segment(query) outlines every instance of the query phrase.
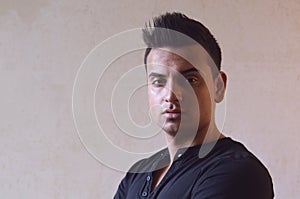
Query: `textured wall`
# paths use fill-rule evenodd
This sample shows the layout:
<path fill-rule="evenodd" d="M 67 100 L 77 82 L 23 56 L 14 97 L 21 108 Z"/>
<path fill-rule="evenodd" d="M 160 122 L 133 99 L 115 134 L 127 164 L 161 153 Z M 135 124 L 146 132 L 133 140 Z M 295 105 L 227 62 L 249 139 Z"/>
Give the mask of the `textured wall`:
<path fill-rule="evenodd" d="M 241 141 L 262 160 L 271 173 L 274 183 L 276 198 L 297 198 L 297 189 L 300 185 L 300 138 L 299 134 L 300 102 L 300 55 L 300 0 L 228 1 L 141 1 L 135 0 L 121 1 L 71 0 L 40 1 L 34 0 L 19 1 L 15 0 L 6 1 L 0 0 L 0 89 L 1 93 L 0 106 L 0 198 L 111 198 L 124 173 L 108 168 L 100 163 L 89 154 L 80 141 L 73 121 L 72 110 L 72 90 L 76 74 L 82 61 L 93 47 L 112 35 L 128 29 L 142 26 L 146 20 L 165 11 L 181 11 L 201 21 L 208 26 L 215 35 L 223 50 L 223 66 L 229 77 L 226 118 L 224 128 L 225 134 Z"/>

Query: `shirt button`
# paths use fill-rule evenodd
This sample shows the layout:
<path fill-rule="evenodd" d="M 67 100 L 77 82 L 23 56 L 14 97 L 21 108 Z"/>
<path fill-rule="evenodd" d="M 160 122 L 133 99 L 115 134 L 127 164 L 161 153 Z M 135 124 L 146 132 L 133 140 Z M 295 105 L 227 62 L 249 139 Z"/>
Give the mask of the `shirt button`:
<path fill-rule="evenodd" d="M 178 158 L 182 156 L 182 154 L 178 154 Z"/>
<path fill-rule="evenodd" d="M 151 180 L 151 177 L 149 176 L 147 176 L 146 180 L 149 181 Z"/>
<path fill-rule="evenodd" d="M 145 197 L 147 196 L 147 192 L 142 192 L 142 196 Z"/>

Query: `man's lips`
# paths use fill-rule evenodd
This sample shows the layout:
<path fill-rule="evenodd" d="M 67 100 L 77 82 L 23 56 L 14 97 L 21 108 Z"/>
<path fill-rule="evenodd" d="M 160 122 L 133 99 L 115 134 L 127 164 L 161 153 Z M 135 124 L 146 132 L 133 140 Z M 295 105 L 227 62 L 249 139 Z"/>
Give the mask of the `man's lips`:
<path fill-rule="evenodd" d="M 181 117 L 182 112 L 179 110 L 165 110 L 162 114 L 168 119 L 177 119 Z"/>
<path fill-rule="evenodd" d="M 164 113 L 164 116 L 168 119 L 177 119 L 181 117 L 181 113 Z"/>

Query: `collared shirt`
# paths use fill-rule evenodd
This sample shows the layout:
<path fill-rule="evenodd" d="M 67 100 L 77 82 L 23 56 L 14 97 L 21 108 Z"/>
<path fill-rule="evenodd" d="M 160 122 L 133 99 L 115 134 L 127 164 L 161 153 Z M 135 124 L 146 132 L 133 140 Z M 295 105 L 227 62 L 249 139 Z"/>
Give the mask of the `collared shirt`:
<path fill-rule="evenodd" d="M 270 174 L 261 162 L 239 142 L 234 141 L 230 138 L 223 138 L 214 143 L 210 143 L 187 148 L 179 149 L 176 154 L 172 164 L 163 178 L 157 186 L 152 190 L 151 189 L 155 172 L 169 164 L 170 160 L 169 154 L 167 149 L 162 150 L 149 158 L 137 162 L 129 171 L 121 182 L 114 198 L 117 199 L 170 199 L 203 199 L 207 198 L 226 199 L 268 199 L 274 197 L 272 180 Z M 204 157 L 201 153 L 204 152 Z"/>

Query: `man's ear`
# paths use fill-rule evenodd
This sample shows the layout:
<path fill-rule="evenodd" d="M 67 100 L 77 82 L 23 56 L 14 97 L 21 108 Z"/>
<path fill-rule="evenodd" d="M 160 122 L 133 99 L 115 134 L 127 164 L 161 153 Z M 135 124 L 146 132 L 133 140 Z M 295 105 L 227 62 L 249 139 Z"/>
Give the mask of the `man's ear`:
<path fill-rule="evenodd" d="M 218 103 L 222 101 L 224 97 L 226 88 L 227 80 L 227 76 L 223 71 L 219 71 L 221 72 L 217 75 L 219 76 L 215 78 L 215 102 Z"/>

